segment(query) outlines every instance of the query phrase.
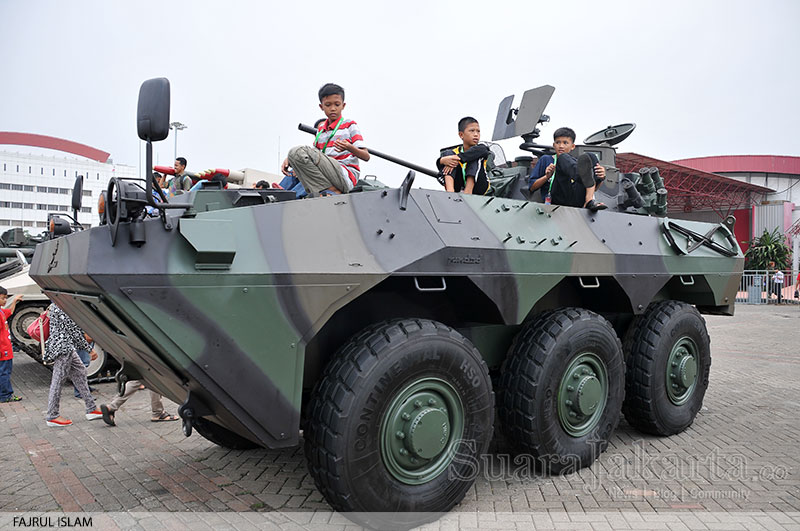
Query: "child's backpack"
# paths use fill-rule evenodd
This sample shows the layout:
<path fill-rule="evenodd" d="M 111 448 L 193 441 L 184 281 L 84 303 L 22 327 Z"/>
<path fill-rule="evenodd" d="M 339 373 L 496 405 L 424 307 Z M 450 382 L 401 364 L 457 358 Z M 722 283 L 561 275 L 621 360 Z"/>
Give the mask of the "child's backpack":
<path fill-rule="evenodd" d="M 27 327 L 26 332 L 32 339 L 44 343 L 49 337 L 49 319 L 48 312 L 46 309 L 42 314 Z"/>

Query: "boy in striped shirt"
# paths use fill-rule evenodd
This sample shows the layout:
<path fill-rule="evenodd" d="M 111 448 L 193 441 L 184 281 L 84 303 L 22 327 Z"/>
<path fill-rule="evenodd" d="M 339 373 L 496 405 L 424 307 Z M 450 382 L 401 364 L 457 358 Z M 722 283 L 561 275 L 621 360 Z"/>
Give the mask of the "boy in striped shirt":
<path fill-rule="evenodd" d="M 290 166 L 309 195 L 346 193 L 354 187 L 360 174 L 359 160 L 368 161 L 370 156 L 356 122 L 342 118 L 342 112 L 346 105 L 344 101 L 344 89 L 339 85 L 328 83 L 319 88 L 320 107 L 328 119 L 319 125 L 313 146 L 299 146 L 292 148 L 282 165 L 282 173 L 288 176 Z"/>

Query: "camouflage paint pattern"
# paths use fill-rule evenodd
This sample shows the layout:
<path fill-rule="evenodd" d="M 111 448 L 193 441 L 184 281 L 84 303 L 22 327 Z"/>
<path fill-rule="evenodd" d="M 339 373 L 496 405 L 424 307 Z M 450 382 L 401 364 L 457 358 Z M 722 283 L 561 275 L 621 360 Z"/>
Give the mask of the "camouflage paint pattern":
<path fill-rule="evenodd" d="M 117 244 L 112 247 L 109 226 L 100 226 L 38 245 L 30 275 L 101 346 L 125 364 L 126 373 L 139 376 L 170 399 L 182 404 L 189 393 L 206 407 L 203 415 L 239 434 L 270 448 L 296 444 L 304 390 L 309 391 L 326 360 L 353 334 L 370 323 L 394 317 L 432 317 L 458 329 L 474 340 L 491 366 L 497 364 L 516 328 L 544 309 L 577 305 L 605 314 L 640 314 L 654 299 L 684 300 L 708 312 L 731 313 L 743 266 L 740 249 L 730 258 L 703 245 L 683 256 L 662 235 L 663 218 L 607 211 L 594 214 L 586 210 L 508 199 L 470 196 L 413 188 L 404 211 L 399 208 L 401 190 L 389 189 L 323 198 L 290 201 L 278 193 L 272 203 L 255 205 L 250 191 L 198 191 L 181 197 L 195 206 L 187 211 L 172 211 L 170 231 L 157 218 L 144 221 L 146 243 L 140 247 L 128 243 L 129 223 L 120 223 Z M 682 225 L 705 235 L 714 225 L 680 221 Z M 723 246 L 728 245 L 720 230 L 711 238 Z"/>

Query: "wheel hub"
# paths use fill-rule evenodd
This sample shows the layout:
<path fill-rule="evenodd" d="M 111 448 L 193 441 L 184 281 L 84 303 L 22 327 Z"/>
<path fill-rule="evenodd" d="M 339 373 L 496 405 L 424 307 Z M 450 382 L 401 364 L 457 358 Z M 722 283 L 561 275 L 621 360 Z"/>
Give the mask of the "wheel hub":
<path fill-rule="evenodd" d="M 594 354 L 587 353 L 577 357 L 567 368 L 563 375 L 559 390 L 558 407 L 558 413 L 562 426 L 567 433 L 575 437 L 583 436 L 596 426 L 605 406 L 608 390 L 608 382 L 604 363 Z"/>
<path fill-rule="evenodd" d="M 390 473 L 399 480 L 408 484 L 421 484 L 434 478 L 447 468 L 452 459 L 452 447 L 463 431 L 463 407 L 454 389 L 443 380 L 428 378 L 412 384 L 398 394 L 388 408 L 381 427 L 382 457 Z"/>
<path fill-rule="evenodd" d="M 693 340 L 688 337 L 683 337 L 676 342 L 667 361 L 667 393 L 671 402 L 676 405 L 680 405 L 686 402 L 692 394 L 695 388 L 697 379 L 697 348 Z"/>
<path fill-rule="evenodd" d="M 595 411 L 602 398 L 601 394 L 602 390 L 602 386 L 594 373 L 582 377 L 575 393 L 576 395 L 575 409 L 577 414 L 584 415 L 590 415 Z"/>
<path fill-rule="evenodd" d="M 440 453 L 444 448 L 448 440 L 450 427 L 449 419 L 444 411 L 428 407 L 423 409 L 418 415 L 411 420 L 405 440 L 407 449 L 412 455 L 425 459 L 431 459 Z"/>

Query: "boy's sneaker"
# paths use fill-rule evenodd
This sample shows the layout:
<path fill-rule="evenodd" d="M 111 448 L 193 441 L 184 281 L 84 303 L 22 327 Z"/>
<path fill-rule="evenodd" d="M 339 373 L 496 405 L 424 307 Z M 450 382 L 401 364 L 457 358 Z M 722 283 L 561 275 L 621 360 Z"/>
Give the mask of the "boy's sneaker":
<path fill-rule="evenodd" d="M 590 199 L 585 206 L 585 208 L 586 208 L 593 212 L 596 212 L 600 210 L 605 210 L 608 206 L 603 203 L 595 201 L 595 199 Z"/>
<path fill-rule="evenodd" d="M 582 184 L 587 188 L 595 184 L 594 162 L 590 154 L 584 153 L 579 156 L 577 160 L 577 174 Z"/>
<path fill-rule="evenodd" d="M 97 409 L 93 411 L 85 414 L 86 419 L 89 420 L 93 420 L 103 418 L 103 412 Z"/>
<path fill-rule="evenodd" d="M 13 395 L 5 399 L 0 400 L 0 403 L 6 403 L 17 402 L 23 399 L 19 396 Z"/>
<path fill-rule="evenodd" d="M 52 420 L 47 420 L 46 423 L 48 426 L 59 427 L 68 426 L 72 424 L 72 420 L 64 420 L 54 419 Z"/>

